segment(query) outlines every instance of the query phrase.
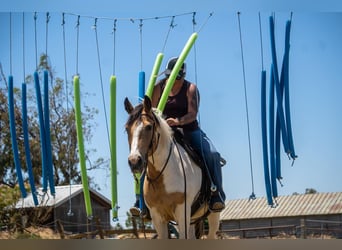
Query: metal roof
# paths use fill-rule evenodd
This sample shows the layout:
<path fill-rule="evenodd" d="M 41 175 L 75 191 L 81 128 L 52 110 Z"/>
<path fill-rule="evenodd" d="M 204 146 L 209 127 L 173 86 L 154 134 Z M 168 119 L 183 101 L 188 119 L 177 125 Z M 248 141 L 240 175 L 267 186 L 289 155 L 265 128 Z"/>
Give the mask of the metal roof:
<path fill-rule="evenodd" d="M 49 191 L 44 194 L 41 187 L 37 190 L 38 195 L 37 196 L 39 204 L 38 206 L 53 206 L 57 207 L 82 192 L 83 192 L 83 185 L 66 185 L 62 186 L 55 186 L 55 197 L 52 196 Z M 31 193 L 28 193 L 26 198 L 22 199 L 22 198 L 16 203 L 16 208 L 24 208 L 35 207 L 34 201 Z M 101 194 L 93 189 L 89 188 L 89 193 L 93 193 L 101 199 L 111 207 L 111 201 Z"/>
<path fill-rule="evenodd" d="M 254 200 L 243 199 L 231 200 L 226 201 L 226 208 L 221 212 L 220 219 L 223 220 L 230 220 L 253 219 L 275 217 L 285 217 L 313 215 L 342 214 L 342 192 L 335 192 L 333 193 L 300 194 L 298 195 L 280 196 L 276 198 L 277 206 L 273 207 L 269 206 L 265 197 L 257 198 Z"/>

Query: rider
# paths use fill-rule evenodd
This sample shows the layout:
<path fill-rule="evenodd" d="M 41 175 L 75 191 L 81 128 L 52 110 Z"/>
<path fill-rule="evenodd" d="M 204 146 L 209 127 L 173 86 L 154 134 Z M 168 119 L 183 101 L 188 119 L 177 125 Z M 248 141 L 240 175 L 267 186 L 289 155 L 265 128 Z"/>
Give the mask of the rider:
<path fill-rule="evenodd" d="M 222 184 L 221 157 L 208 137 L 200 128 L 197 120 L 197 116 L 199 105 L 199 92 L 195 84 L 190 82 L 185 79 L 186 71 L 186 64 L 183 63 L 168 97 L 163 113 L 168 124 L 174 128 L 181 128 L 183 132 L 185 140 L 189 142 L 193 149 L 204 158 L 204 162 L 209 171 L 213 183 L 218 188 L 212 194 L 209 205 L 209 209 L 214 212 L 218 212 L 223 210 L 225 206 L 225 194 L 223 190 Z M 158 104 L 164 89 L 172 70 L 176 63 L 178 58 L 174 57 L 169 60 L 165 72 L 165 78 L 159 81 L 154 88 L 152 98 L 152 106 L 156 107 Z"/>

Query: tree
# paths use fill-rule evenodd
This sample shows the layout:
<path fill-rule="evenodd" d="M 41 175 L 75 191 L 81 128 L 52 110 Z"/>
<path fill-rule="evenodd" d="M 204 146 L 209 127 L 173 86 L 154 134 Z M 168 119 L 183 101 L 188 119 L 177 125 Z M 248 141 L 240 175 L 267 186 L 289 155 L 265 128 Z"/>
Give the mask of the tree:
<path fill-rule="evenodd" d="M 55 185 L 60 185 L 72 183 L 81 183 L 81 178 L 78 166 L 79 161 L 77 153 L 77 138 L 75 126 L 75 114 L 72 103 L 72 88 L 67 88 L 68 83 L 65 83 L 63 79 L 56 77 L 46 55 L 42 54 L 40 60 L 37 70 L 40 76 L 44 70 L 48 70 L 50 84 L 49 95 L 50 129 L 54 178 Z M 6 87 L 0 89 L 0 176 L 0 182 L 12 186 L 16 183 L 16 175 L 11 145 L 8 113 L 7 94 L 6 96 L 7 84 L 5 75 L 0 64 L 1 75 L 0 82 L 4 82 Z M 42 176 L 40 139 L 39 132 L 40 131 L 36 101 L 36 96 L 32 88 L 29 88 L 27 95 L 29 129 L 30 147 L 34 176 L 37 185 Z M 27 177 L 27 170 L 24 156 L 24 152 L 21 113 L 21 91 L 15 88 L 15 110 L 17 137 L 24 177 Z M 94 119 L 98 112 L 94 107 L 82 106 L 83 133 L 86 144 L 90 145 L 93 131 L 96 125 Z M 88 160 L 88 170 L 99 169 L 109 163 L 102 158 L 92 160 L 92 155 L 97 150 L 90 148 L 85 152 Z M 34 78 L 30 75 L 26 77 L 26 85 L 32 86 Z M 98 189 L 98 186 L 90 179 L 91 185 Z"/>
<path fill-rule="evenodd" d="M 318 192 L 313 188 L 306 188 L 305 190 L 305 194 L 315 194 Z"/>

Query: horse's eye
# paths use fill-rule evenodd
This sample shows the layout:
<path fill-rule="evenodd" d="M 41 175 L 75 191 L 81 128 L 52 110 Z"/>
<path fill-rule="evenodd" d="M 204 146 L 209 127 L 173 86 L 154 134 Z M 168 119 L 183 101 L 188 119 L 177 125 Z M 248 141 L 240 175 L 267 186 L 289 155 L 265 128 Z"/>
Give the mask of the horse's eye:
<path fill-rule="evenodd" d="M 150 124 L 145 126 L 146 131 L 151 131 L 152 129 L 152 125 Z"/>

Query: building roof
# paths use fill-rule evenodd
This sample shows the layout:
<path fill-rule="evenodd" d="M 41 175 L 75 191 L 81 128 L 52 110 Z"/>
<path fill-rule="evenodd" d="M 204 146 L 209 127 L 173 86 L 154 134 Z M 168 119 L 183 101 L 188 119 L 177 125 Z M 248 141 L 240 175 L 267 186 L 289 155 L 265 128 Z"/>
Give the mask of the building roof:
<path fill-rule="evenodd" d="M 63 186 L 55 186 L 55 198 L 48 192 L 44 194 L 42 188 L 38 188 L 38 194 L 37 196 L 39 204 L 38 206 L 53 206 L 57 207 L 66 202 L 70 199 L 74 197 L 83 192 L 83 185 L 65 185 Z M 16 205 L 16 208 L 23 208 L 36 207 L 33 200 L 32 193 L 28 193 L 26 198 L 19 200 Z M 93 189 L 89 187 L 89 192 L 99 198 L 103 202 L 111 208 L 111 201 L 101 194 Z"/>
<path fill-rule="evenodd" d="M 336 192 L 332 193 L 301 194 L 297 195 L 280 196 L 276 199 L 278 205 L 274 208 L 268 205 L 265 197 L 254 199 L 256 200 L 240 199 L 226 201 L 226 208 L 221 212 L 220 219 L 223 220 L 231 220 L 254 219 L 276 217 L 286 217 L 314 215 L 342 214 L 342 192 Z"/>

